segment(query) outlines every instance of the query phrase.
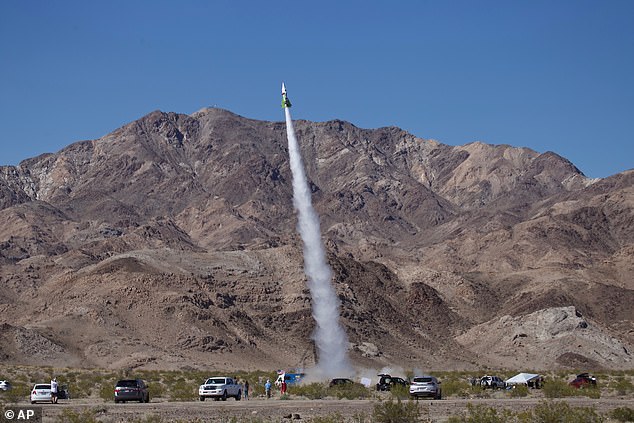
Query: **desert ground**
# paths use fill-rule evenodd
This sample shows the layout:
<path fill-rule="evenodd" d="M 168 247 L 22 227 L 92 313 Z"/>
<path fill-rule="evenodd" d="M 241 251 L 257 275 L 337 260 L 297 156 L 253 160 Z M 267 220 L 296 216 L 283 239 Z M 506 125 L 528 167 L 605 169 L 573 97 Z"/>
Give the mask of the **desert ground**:
<path fill-rule="evenodd" d="M 332 399 L 316 400 L 294 399 L 289 400 L 269 399 L 255 399 L 247 401 L 239 401 L 229 400 L 225 402 L 206 401 L 202 402 L 159 402 L 155 400 L 148 404 L 131 403 L 121 404 L 106 403 L 95 399 L 61 401 L 55 405 L 50 404 L 36 405 L 42 408 L 43 422 L 59 422 L 65 410 L 71 410 L 78 415 L 87 411 L 93 411 L 96 419 L 101 422 L 157 421 L 244 422 L 265 422 L 310 421 L 320 417 L 340 417 L 342 421 L 359 422 L 370 422 L 373 409 L 378 400 L 340 400 Z M 508 409 L 515 412 L 535 407 L 543 399 L 535 398 L 504 399 L 496 398 L 470 399 L 419 400 L 424 422 L 444 422 L 451 416 L 458 415 L 466 410 L 468 404 L 481 405 L 498 409 Z M 571 407 L 592 407 L 600 414 L 605 414 L 616 408 L 628 407 L 634 409 L 634 398 L 568 398 L 555 400 L 567 402 Z M 27 407 L 31 405 L 24 401 L 20 406 Z"/>

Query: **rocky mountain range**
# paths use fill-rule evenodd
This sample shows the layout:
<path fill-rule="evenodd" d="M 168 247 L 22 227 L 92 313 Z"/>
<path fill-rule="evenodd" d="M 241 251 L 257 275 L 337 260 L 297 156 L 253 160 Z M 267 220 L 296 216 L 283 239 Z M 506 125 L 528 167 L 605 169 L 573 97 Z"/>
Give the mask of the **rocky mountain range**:
<path fill-rule="evenodd" d="M 56 153 L 28 159 L 15 166 L 0 166 L 0 360 L 10 363 L 121 368 L 171 368 L 266 369 L 308 367 L 315 362 L 311 300 L 303 272 L 301 241 L 297 234 L 284 122 L 256 121 L 212 107 L 189 115 L 156 111 L 97 140 L 77 142 Z M 396 127 L 365 129 L 337 120 L 319 123 L 297 120 L 296 128 L 341 307 L 341 321 L 349 338 L 351 359 L 358 368 L 398 367 L 431 370 L 498 368 L 529 369 L 634 369 L 634 170 L 598 180 L 586 178 L 572 163 L 554 153 L 478 142 L 455 147 L 417 137 Z"/>

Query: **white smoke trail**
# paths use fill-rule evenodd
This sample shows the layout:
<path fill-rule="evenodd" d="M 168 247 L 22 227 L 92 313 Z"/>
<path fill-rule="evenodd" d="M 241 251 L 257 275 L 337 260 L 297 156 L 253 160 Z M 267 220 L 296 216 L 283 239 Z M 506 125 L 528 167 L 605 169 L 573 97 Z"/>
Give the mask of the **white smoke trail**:
<path fill-rule="evenodd" d="M 351 374 L 351 368 L 347 354 L 348 341 L 345 333 L 339 322 L 339 302 L 331 282 L 332 272 L 327 262 L 324 247 L 321 239 L 319 218 L 312 205 L 311 194 L 309 188 L 290 113 L 290 109 L 286 107 L 285 112 L 291 171 L 293 178 L 294 206 L 298 213 L 298 229 L 303 242 L 304 249 L 304 268 L 312 298 L 313 313 L 316 323 L 316 327 L 314 335 L 318 355 L 317 360 L 316 371 L 323 379 Z"/>

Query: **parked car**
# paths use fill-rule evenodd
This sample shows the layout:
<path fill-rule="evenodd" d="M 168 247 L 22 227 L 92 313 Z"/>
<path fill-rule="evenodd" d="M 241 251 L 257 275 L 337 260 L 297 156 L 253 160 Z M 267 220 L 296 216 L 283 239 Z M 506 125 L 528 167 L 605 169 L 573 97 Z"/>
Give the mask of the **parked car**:
<path fill-rule="evenodd" d="M 577 388 L 592 387 L 596 386 L 597 381 L 595 377 L 588 373 L 583 373 L 578 375 L 577 375 L 575 379 L 570 382 L 569 385 Z"/>
<path fill-rule="evenodd" d="M 427 375 L 413 377 L 410 385 L 409 392 L 412 397 L 418 398 L 423 397 L 427 397 L 439 400 L 442 399 L 442 393 L 440 385 L 441 383 L 436 377 Z"/>
<path fill-rule="evenodd" d="M 142 379 L 127 379 L 123 380 L 119 380 L 115 386 L 114 393 L 114 402 L 116 403 L 130 401 L 136 401 L 148 403 L 150 398 L 149 395 L 149 390 L 147 385 Z"/>
<path fill-rule="evenodd" d="M 59 385 L 58 388 L 58 399 L 70 399 L 70 392 L 67 385 Z"/>
<path fill-rule="evenodd" d="M 355 382 L 350 379 L 346 378 L 335 378 L 330 381 L 329 386 L 329 387 L 340 386 L 347 386 L 354 385 Z"/>
<path fill-rule="evenodd" d="M 408 382 L 402 378 L 398 377 L 393 377 L 388 374 L 379 374 L 379 380 L 376 386 L 376 391 L 390 391 L 393 386 L 399 385 L 407 388 Z"/>
<path fill-rule="evenodd" d="M 505 381 L 500 378 L 496 376 L 490 376 L 486 375 L 481 378 L 479 383 L 481 387 L 486 388 L 499 389 L 503 389 L 507 386 L 506 385 Z"/>
<path fill-rule="evenodd" d="M 199 386 L 199 397 L 200 401 L 204 401 L 207 398 L 212 398 L 217 401 L 219 400 L 226 401 L 228 397 L 234 397 L 236 401 L 240 401 L 242 394 L 242 386 L 236 382 L 232 377 L 216 376 L 207 379 L 203 384 Z"/>
<path fill-rule="evenodd" d="M 11 384 L 7 381 L 6 380 L 2 380 L 1 382 L 0 380 L 0 390 L 2 391 L 6 391 L 11 389 L 12 388 Z"/>
<path fill-rule="evenodd" d="M 49 382 L 45 384 L 35 384 L 30 393 L 30 398 L 31 404 L 35 404 L 37 402 L 52 402 L 51 393 L 51 386 Z"/>

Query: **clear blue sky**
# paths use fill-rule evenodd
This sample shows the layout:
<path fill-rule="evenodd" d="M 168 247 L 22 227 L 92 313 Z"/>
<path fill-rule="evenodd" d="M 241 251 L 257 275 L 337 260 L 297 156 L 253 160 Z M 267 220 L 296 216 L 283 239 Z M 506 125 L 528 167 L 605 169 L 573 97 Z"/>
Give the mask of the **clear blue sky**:
<path fill-rule="evenodd" d="M 45 152 L 54 152 L 75 141 L 98 138 L 156 109 L 189 114 L 204 107 L 215 105 L 253 119 L 283 121 L 280 103 L 280 81 L 286 81 L 295 117 L 315 121 L 343 119 L 365 129 L 396 125 L 422 138 L 431 138 L 454 146 L 476 141 L 526 147 L 542 152 L 551 150 L 567 158 L 591 178 L 608 176 L 634 167 L 634 0 L 368 1 L 239 1 L 161 1 L 68 1 L 0 0 L 0 165 L 13 164 Z"/>

